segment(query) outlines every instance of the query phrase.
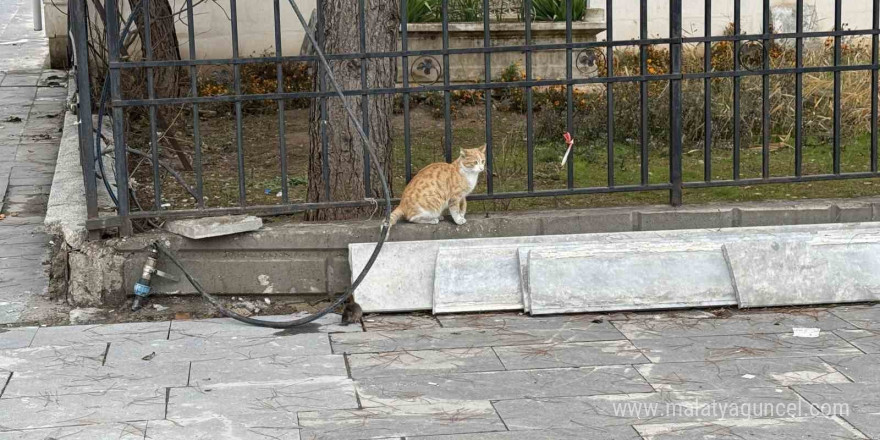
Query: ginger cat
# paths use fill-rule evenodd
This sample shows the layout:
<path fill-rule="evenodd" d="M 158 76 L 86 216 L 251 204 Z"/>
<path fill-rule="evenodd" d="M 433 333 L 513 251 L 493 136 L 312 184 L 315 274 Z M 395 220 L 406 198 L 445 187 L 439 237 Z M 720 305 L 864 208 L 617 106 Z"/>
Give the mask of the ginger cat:
<path fill-rule="evenodd" d="M 486 144 L 479 148 L 461 150 L 459 158 L 451 163 L 433 163 L 419 171 L 406 187 L 401 198 L 401 204 L 390 214 L 392 226 L 402 217 L 413 223 L 438 224 L 445 210 L 448 210 L 454 222 L 459 225 L 465 224 L 466 198 L 475 188 L 479 176 L 485 169 L 486 155 Z"/>

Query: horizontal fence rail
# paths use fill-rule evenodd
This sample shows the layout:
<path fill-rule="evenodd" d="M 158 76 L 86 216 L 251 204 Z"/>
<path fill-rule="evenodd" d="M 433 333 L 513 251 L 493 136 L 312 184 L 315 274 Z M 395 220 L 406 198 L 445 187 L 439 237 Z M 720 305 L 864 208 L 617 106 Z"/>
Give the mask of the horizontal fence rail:
<path fill-rule="evenodd" d="M 648 0 L 639 1 L 639 38 L 615 39 L 615 8 L 607 1 L 602 41 L 576 41 L 574 34 L 574 0 L 563 0 L 564 24 L 558 42 L 535 42 L 533 0 L 523 0 L 519 16 L 524 44 L 494 43 L 492 1 L 482 0 L 476 25 L 482 25 L 482 47 L 450 48 L 450 1 L 440 1 L 440 39 L 435 49 L 412 48 L 406 1 L 399 1 L 399 41 L 395 50 L 383 52 L 368 49 L 368 0 L 349 0 L 359 19 L 350 32 L 357 48 L 347 53 L 328 53 L 326 58 L 335 65 L 345 62 L 357 63 L 361 77 L 342 94 L 359 100 L 363 126 L 369 129 L 373 109 L 371 100 L 390 95 L 400 99 L 398 112 L 402 113 L 402 169 L 392 169 L 392 175 L 402 175 L 405 184 L 414 176 L 414 98 L 434 92 L 443 100 L 438 105 L 442 118 L 442 157 L 451 162 L 457 149 L 453 93 L 481 91 L 487 159 L 486 186 L 469 200 L 495 200 L 668 190 L 671 204 L 680 206 L 684 189 L 873 178 L 878 174 L 878 73 L 880 69 L 880 0 L 872 0 L 871 28 L 843 29 L 843 0 L 834 0 L 833 30 L 804 30 L 804 0 L 797 0 L 795 10 L 796 32 L 774 32 L 770 0 L 761 0 L 761 30 L 743 34 L 742 2 L 704 2 L 703 36 L 685 35 L 682 28 L 683 0 L 669 0 L 668 36 L 650 36 Z M 285 114 L 291 100 L 308 100 L 322 123 L 308 131 L 315 147 L 307 154 L 331 155 L 328 103 L 337 98 L 312 52 L 286 56 L 282 47 L 282 17 L 287 1 L 273 0 L 273 18 L 264 30 L 274 36 L 274 52 L 248 57 L 240 52 L 239 10 L 246 5 L 244 0 L 222 1 L 229 18 L 231 58 L 197 59 L 201 34 L 196 32 L 197 2 L 187 0 L 174 18 L 187 26 L 186 58 L 170 60 L 154 59 L 150 13 L 143 13 L 134 23 L 145 49 L 140 57 L 130 55 L 132 42 L 120 40 L 127 14 L 109 14 L 104 34 L 90 29 L 86 0 L 72 0 L 70 23 L 77 58 L 88 56 L 89 38 L 105 37 L 109 86 L 108 115 L 112 120 L 114 146 L 114 161 L 117 210 L 113 216 L 99 216 L 97 205 L 99 186 L 95 163 L 104 152 L 96 151 L 90 121 L 79 126 L 90 229 L 119 228 L 123 236 L 132 233 L 131 220 L 237 214 L 281 215 L 319 209 L 373 206 L 384 201 L 371 198 L 371 167 L 364 161 L 364 197 L 355 200 L 297 201 L 291 197 L 291 147 Z M 536 186 L 536 123 L 542 109 L 536 105 L 537 94 L 559 87 L 565 130 L 575 132 L 579 107 L 576 91 L 604 87 L 604 147 L 604 186 L 579 186 L 579 168 L 571 158 L 560 172 L 559 188 L 543 189 Z M 245 105 L 262 101 L 277 102 L 277 114 L 278 196 L 278 204 L 249 203 L 245 132 Z M 230 141 L 238 176 L 235 206 L 212 207 L 207 199 L 204 106 L 228 102 L 235 135 Z M 859 171 L 844 171 L 843 77 L 852 72 L 870 73 L 870 92 L 869 162 Z M 804 103 L 806 75 L 829 75 L 831 87 L 825 92 L 833 106 L 828 131 L 831 172 L 804 173 L 805 123 L 810 123 Z M 500 164 L 497 151 L 503 146 L 492 115 L 499 112 L 493 92 L 521 92 L 522 108 L 514 113 L 525 121 L 522 139 L 525 178 L 521 189 L 506 188 L 495 174 Z M 785 76 L 793 77 L 792 175 L 777 175 L 772 171 L 773 129 L 771 83 Z M 162 165 L 160 144 L 170 130 L 159 110 L 165 106 L 183 106 L 189 110 L 192 166 L 185 176 Z M 713 103 L 718 96 L 712 85 L 721 80 L 731 80 L 732 110 L 729 175 L 717 177 L 719 121 L 713 119 Z M 633 139 L 637 165 L 635 182 L 620 182 L 617 116 L 621 111 L 635 115 L 639 132 Z M 702 139 L 699 145 L 683 145 L 684 105 L 683 86 L 687 81 L 700 84 Z M 760 169 L 749 175 L 743 167 L 744 149 L 753 147 L 743 135 L 743 113 L 760 111 Z M 199 69 L 232 68 L 231 88 L 226 94 L 200 95 Z M 249 67 L 274 64 L 275 89 L 245 94 L 243 71 Z M 317 70 L 311 90 L 286 90 L 284 66 L 302 62 Z M 178 182 L 195 199 L 192 207 L 173 207 L 163 202 L 162 173 L 178 177 Z M 455 82 L 450 74 L 455 58 L 463 56 L 481 56 L 483 73 L 479 81 Z M 660 152 L 652 151 L 652 100 L 668 106 L 668 138 Z M 394 87 L 370 86 L 370 64 L 389 60 L 400 63 L 402 71 Z M 162 69 L 177 68 L 188 82 L 183 96 L 157 95 L 157 79 Z M 136 109 L 145 113 L 150 136 L 140 140 L 146 151 L 130 152 L 131 135 L 125 116 Z M 552 51 L 564 53 L 565 67 L 555 79 L 535 76 L 536 58 Z M 150 166 L 152 201 L 144 206 L 131 190 L 134 170 L 139 166 Z M 511 53 L 522 54 L 523 74 L 505 78 L 491 77 L 499 56 Z M 828 65 L 805 65 L 805 48 L 809 39 L 826 41 L 832 57 Z M 870 60 L 848 65 L 842 58 L 851 39 L 863 39 L 870 48 Z M 743 108 L 744 83 L 760 78 L 760 109 Z M 696 150 L 702 155 L 701 179 L 685 179 L 683 158 Z M 721 7 L 733 9 L 731 30 L 721 35 L 713 32 L 713 16 Z M 91 96 L 89 64 L 79 60 L 77 74 L 80 96 Z M 664 154 L 669 179 L 652 179 L 649 155 Z M 701 47 L 701 71 L 685 70 L 683 62 L 686 47 Z M 128 77 L 145 74 L 145 93 L 132 97 L 122 89 Z M 325 45 L 325 20 L 321 0 L 317 2 L 314 27 L 319 47 Z M 771 58 L 779 45 L 795 49 L 789 65 L 772 66 Z M 621 108 L 618 98 L 628 84 L 637 88 L 637 101 Z M 633 49 L 637 70 L 623 68 L 618 50 Z M 329 195 L 332 170 L 324 159 L 320 171 L 326 186 L 316 189 Z M 657 47 L 664 49 L 663 69 L 655 69 L 651 53 Z M 715 68 L 713 56 L 730 56 L 730 69 Z M 80 115 L 89 114 L 96 103 L 80 98 Z M 105 0 L 106 11 L 119 11 L 123 7 L 118 0 Z M 577 139 L 573 156 L 586 154 L 580 145 L 588 139 Z M 419 79 L 416 70 L 434 73 L 433 81 Z M 650 87 L 663 84 L 662 96 L 650 96 Z M 141 11 L 150 11 L 153 0 L 140 0 Z"/>

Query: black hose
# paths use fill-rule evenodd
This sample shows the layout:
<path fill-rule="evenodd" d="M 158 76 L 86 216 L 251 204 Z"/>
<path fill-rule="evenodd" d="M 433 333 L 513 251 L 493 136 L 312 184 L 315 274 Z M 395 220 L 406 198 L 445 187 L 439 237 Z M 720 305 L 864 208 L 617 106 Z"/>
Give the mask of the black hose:
<path fill-rule="evenodd" d="M 317 313 L 309 315 L 299 319 L 288 321 L 267 321 L 243 316 L 224 308 L 220 300 L 206 292 L 202 285 L 188 272 L 170 250 L 157 243 L 153 243 L 160 253 L 168 257 L 171 262 L 181 270 L 186 278 L 200 294 L 204 298 L 218 309 L 223 315 L 245 323 L 257 326 L 282 329 L 298 326 L 312 322 L 331 312 L 352 296 L 355 290 L 363 280 L 379 255 L 390 229 L 391 196 L 386 175 L 370 140 L 364 131 L 347 98 L 338 83 L 322 50 L 319 46 L 303 15 L 294 0 L 289 1 L 304 29 L 306 35 L 316 52 L 330 82 L 340 99 L 349 118 L 354 125 L 363 143 L 364 153 L 375 166 L 384 195 L 385 209 L 384 220 L 377 243 L 366 264 L 352 284 L 345 292 L 330 305 Z M 103 106 L 107 96 L 102 92 L 102 99 L 99 108 L 99 122 L 101 119 Z M 131 24 L 136 13 L 133 10 L 126 25 L 126 31 Z M 141 9 L 142 2 L 137 4 L 136 9 Z M 121 151 L 117 145 L 116 152 Z"/>

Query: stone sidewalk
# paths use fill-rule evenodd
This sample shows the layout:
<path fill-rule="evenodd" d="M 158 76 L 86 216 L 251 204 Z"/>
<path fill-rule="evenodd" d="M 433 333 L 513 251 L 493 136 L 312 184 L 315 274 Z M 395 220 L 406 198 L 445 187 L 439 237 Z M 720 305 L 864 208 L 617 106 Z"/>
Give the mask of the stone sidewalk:
<path fill-rule="evenodd" d="M 3 0 L 0 5 L 0 211 L 5 217 L 0 223 L 0 325 L 19 321 L 36 300 L 41 300 L 49 284 L 43 262 L 48 256 L 48 236 L 41 231 L 60 141 L 66 95 L 66 72 L 48 70 L 43 68 L 48 53 L 45 38 L 40 32 L 34 32 L 29 2 L 22 0 Z"/>
<path fill-rule="evenodd" d="M 392 439 L 476 440 L 773 438 L 778 439 L 880 439 L 880 304 L 747 312 L 727 310 L 581 315 L 533 318 L 516 314 L 367 316 L 363 328 L 337 326 L 338 315 L 327 316 L 316 325 L 293 332 L 250 327 L 225 319 L 61 327 L 15 328 L 0 334 L 0 439 Z M 802 327 L 819 333 L 801 337 Z"/>

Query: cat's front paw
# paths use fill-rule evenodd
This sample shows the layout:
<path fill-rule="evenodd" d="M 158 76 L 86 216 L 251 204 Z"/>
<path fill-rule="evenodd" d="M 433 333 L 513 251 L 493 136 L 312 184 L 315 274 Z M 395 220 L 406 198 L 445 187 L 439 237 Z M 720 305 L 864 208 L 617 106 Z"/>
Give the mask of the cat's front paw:
<path fill-rule="evenodd" d="M 464 216 L 455 216 L 454 215 L 453 220 L 457 225 L 462 225 L 466 223 L 466 220 Z"/>

